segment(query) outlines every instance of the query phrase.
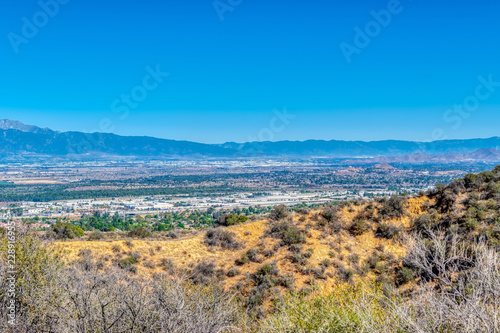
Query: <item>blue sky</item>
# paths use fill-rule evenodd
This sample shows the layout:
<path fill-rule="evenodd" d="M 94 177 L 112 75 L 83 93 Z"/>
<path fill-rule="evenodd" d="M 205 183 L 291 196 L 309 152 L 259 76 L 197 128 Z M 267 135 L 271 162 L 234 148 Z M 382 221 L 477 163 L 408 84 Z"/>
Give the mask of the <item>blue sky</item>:
<path fill-rule="evenodd" d="M 168 0 L 107 0 L 60 0 L 56 8 L 53 0 L 29 1 L 6 1 L 0 13 L 0 117 L 60 130 L 101 131 L 127 135 L 144 135 L 211 143 L 231 141 L 332 139 L 355 140 L 399 139 L 429 141 L 434 139 L 500 136 L 500 25 L 498 18 L 500 3 L 488 0 L 467 1 L 393 0 L 389 1 L 257 0 L 216 0 Z M 356 37 L 358 31 L 365 35 Z"/>

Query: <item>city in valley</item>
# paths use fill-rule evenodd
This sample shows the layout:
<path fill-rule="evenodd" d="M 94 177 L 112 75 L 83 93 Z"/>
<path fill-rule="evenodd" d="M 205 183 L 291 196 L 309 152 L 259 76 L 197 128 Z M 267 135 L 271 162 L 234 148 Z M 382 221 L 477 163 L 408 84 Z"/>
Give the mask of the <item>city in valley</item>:
<path fill-rule="evenodd" d="M 129 226 L 141 222 L 159 230 L 184 229 L 198 229 L 214 225 L 221 214 L 240 214 L 251 216 L 268 213 L 274 206 L 282 204 L 293 207 L 315 207 L 326 203 L 352 199 L 381 197 L 402 194 L 413 194 L 430 189 L 438 183 L 446 183 L 469 172 L 486 170 L 492 166 L 485 164 L 412 164 L 390 165 L 385 163 L 373 164 L 364 164 L 351 160 L 317 158 L 308 160 L 196 160 L 152 160 L 140 161 L 129 159 L 118 161 L 47 161 L 34 163 L 18 162 L 0 164 L 0 220 L 3 225 L 10 220 L 23 220 L 44 231 L 57 221 L 68 221 L 88 225 L 88 219 L 95 215 L 102 219 L 128 221 Z M 124 228 L 119 222 L 112 230 Z"/>

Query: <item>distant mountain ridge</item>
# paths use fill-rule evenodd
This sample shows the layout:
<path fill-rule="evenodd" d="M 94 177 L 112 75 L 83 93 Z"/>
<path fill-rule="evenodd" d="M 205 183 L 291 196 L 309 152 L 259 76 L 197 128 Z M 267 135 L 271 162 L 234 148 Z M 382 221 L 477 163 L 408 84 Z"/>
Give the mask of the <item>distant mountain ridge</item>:
<path fill-rule="evenodd" d="M 36 133 L 40 131 L 48 130 L 49 129 L 44 129 L 44 130 L 38 127 L 32 125 L 28 125 L 21 123 L 21 122 L 8 119 L 3 119 L 5 120 L 0 120 L 0 129 L 3 130 L 18 130 L 23 132 L 27 132 Z"/>
<path fill-rule="evenodd" d="M 432 155 L 420 153 L 402 156 L 388 156 L 364 159 L 348 160 L 342 162 L 345 164 L 360 164 L 381 163 L 385 164 L 390 163 L 445 163 L 468 162 L 472 161 L 479 162 L 500 162 L 500 150 L 493 148 L 484 148 L 468 153 L 450 153 L 439 155 Z"/>
<path fill-rule="evenodd" d="M 11 157 L 19 155 L 70 157 L 125 156 L 172 158 L 180 157 L 201 158 L 274 157 L 290 157 L 379 158 L 379 162 L 403 161 L 414 162 L 444 159 L 445 160 L 471 159 L 488 160 L 497 158 L 500 149 L 500 136 L 486 139 L 448 140 L 429 142 L 420 142 L 389 140 L 367 142 L 363 141 L 319 140 L 239 143 L 209 144 L 162 139 L 144 136 L 134 137 L 104 133 L 61 132 L 41 128 L 9 119 L 0 121 L 0 158 Z M 443 157 L 436 156 L 451 154 Z"/>

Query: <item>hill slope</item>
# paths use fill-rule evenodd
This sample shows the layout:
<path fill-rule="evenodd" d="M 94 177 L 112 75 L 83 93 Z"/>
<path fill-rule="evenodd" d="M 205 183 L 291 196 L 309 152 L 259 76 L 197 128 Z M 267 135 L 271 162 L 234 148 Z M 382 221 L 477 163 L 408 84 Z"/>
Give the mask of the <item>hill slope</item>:
<path fill-rule="evenodd" d="M 214 228 L 167 241 L 176 233 L 157 233 L 149 238 L 139 239 L 130 237 L 147 233 L 88 233 L 85 241 L 57 242 L 46 248 L 20 225 L 15 246 L 22 289 L 30 292 L 19 293 L 23 328 L 36 325 L 46 331 L 73 331 L 69 327 L 106 324 L 111 316 L 115 325 L 108 332 L 191 332 L 210 321 L 210 326 L 197 332 L 275 332 L 498 332 L 500 314 L 500 166 L 492 171 L 469 175 L 415 197 L 396 197 L 331 203 L 317 209 L 297 208 L 291 213 L 286 206 L 277 206 L 265 219 L 235 226 Z M 7 236 L 2 236 L 0 260 L 7 261 Z M 188 331 L 187 323 L 198 323 Z M 165 329 L 166 323 L 175 329 Z M 61 266 L 61 257 L 67 266 Z M 63 303 L 66 311 L 60 311 Z"/>

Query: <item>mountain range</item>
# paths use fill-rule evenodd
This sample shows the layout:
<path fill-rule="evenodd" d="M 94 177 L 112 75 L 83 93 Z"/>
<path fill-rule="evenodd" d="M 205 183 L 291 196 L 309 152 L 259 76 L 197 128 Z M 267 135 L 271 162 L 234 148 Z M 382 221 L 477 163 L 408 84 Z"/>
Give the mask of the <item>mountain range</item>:
<path fill-rule="evenodd" d="M 106 133 L 61 132 L 21 123 L 16 120 L 0 120 L 0 158 L 11 158 L 18 156 L 76 157 L 81 158 L 124 156 L 170 158 L 227 158 L 250 157 L 307 157 L 356 158 L 359 163 L 379 163 L 398 162 L 403 163 L 473 161 L 500 161 L 500 136 L 486 139 L 446 140 L 430 142 L 420 142 L 391 140 L 366 142 L 362 141 L 321 140 L 235 143 L 211 144 L 172 140 L 143 136 L 122 136 Z"/>
<path fill-rule="evenodd" d="M 380 163 L 384 164 L 391 163 L 445 163 L 468 162 L 482 161 L 483 162 L 500 162 L 500 150 L 493 148 L 484 148 L 468 153 L 450 153 L 438 155 L 432 155 L 420 153 L 402 156 L 387 156 L 362 159 L 351 159 L 343 161 L 344 164 L 363 164 Z"/>

